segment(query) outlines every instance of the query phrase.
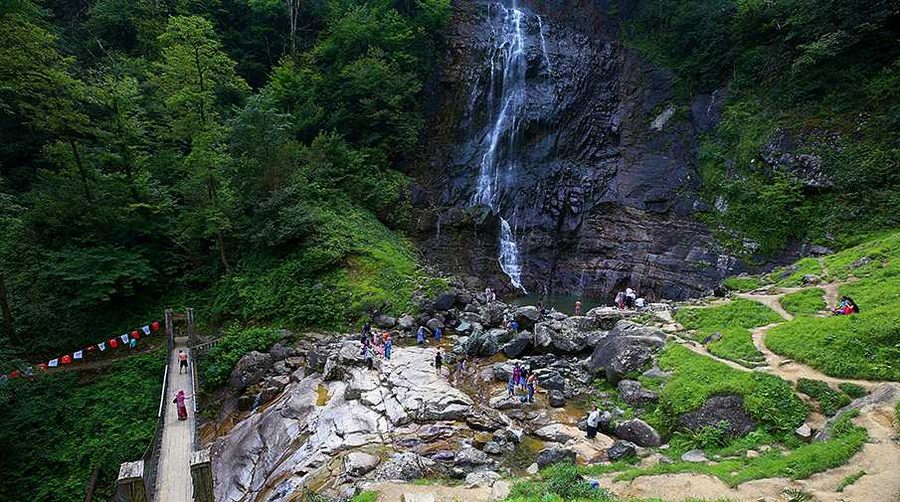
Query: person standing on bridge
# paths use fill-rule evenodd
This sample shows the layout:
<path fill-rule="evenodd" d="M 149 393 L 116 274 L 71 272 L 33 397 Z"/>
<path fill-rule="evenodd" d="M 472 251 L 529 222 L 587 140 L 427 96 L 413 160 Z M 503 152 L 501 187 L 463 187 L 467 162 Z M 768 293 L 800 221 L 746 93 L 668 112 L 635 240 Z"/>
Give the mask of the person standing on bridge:
<path fill-rule="evenodd" d="M 183 390 L 179 390 L 174 399 L 173 402 L 177 407 L 178 420 L 187 420 L 187 410 L 185 401 L 191 397 L 186 395 Z"/>
<path fill-rule="evenodd" d="M 188 356 L 183 350 L 179 350 L 178 356 L 179 364 L 179 373 L 180 375 L 184 369 L 184 372 L 188 372 Z"/>

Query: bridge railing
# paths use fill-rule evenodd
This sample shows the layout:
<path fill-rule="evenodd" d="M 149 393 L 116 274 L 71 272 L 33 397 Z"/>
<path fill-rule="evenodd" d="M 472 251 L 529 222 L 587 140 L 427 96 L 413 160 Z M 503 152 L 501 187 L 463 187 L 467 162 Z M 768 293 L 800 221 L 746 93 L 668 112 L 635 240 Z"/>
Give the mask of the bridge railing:
<path fill-rule="evenodd" d="M 145 478 L 148 485 L 148 491 L 151 499 L 154 497 L 155 493 L 163 431 L 165 419 L 168 407 L 168 398 L 169 394 L 168 383 L 168 373 L 170 369 L 171 355 L 171 347 L 167 353 L 167 363 L 164 370 L 162 387 L 158 409 L 157 420 L 152 441 L 148 446 L 142 458 L 145 467 Z"/>

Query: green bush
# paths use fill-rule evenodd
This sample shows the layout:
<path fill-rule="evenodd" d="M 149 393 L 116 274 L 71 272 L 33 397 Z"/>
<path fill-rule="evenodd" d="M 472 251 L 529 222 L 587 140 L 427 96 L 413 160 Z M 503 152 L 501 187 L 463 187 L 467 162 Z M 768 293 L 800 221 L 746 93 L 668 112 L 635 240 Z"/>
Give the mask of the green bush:
<path fill-rule="evenodd" d="M 797 383 L 797 389 L 817 401 L 821 405 L 823 413 L 828 416 L 832 416 L 841 408 L 850 403 L 850 398 L 845 394 L 841 392 L 833 390 L 828 384 L 822 381 L 800 378 Z"/>
<path fill-rule="evenodd" d="M 795 316 L 802 315 L 814 315 L 826 308 L 822 289 L 816 288 L 812 288 L 799 291 L 786 295 L 780 299 L 780 304 L 786 311 Z"/>
<path fill-rule="evenodd" d="M 866 470 L 861 470 L 849 475 L 842 480 L 838 486 L 835 491 L 840 493 L 844 491 L 845 488 L 853 484 L 863 476 L 866 474 Z"/>
<path fill-rule="evenodd" d="M 243 328 L 235 324 L 226 328 L 224 337 L 203 356 L 201 379 L 204 389 L 209 390 L 222 386 L 226 383 L 236 363 L 246 354 L 253 351 L 263 351 L 268 349 L 283 337 L 280 329 L 256 327 Z"/>
<path fill-rule="evenodd" d="M 607 491 L 601 488 L 592 488 L 582 474 L 582 469 L 569 463 L 554 464 L 540 472 L 540 481 L 524 481 L 517 483 L 513 486 L 508 500 L 538 500 L 583 501 L 597 501 L 612 502 L 613 498 Z"/>
<path fill-rule="evenodd" d="M 14 500 L 69 501 L 82 499 L 93 469 L 100 469 L 95 500 L 107 500 L 111 495 L 121 462 L 139 460 L 153 438 L 165 364 L 165 354 L 161 349 L 151 353 L 117 361 L 97 370 L 66 369 L 39 376 L 32 380 L 20 379 L 8 382 L 10 390 L 9 399 L 0 406 L 0 442 L 3 446 L 3 453 L 0 457 L 0 500 Z"/>
<path fill-rule="evenodd" d="M 839 389 L 846 394 L 852 399 L 856 399 L 864 396 L 868 394 L 868 391 L 863 387 L 858 385 L 851 382 L 842 382 L 838 384 Z"/>

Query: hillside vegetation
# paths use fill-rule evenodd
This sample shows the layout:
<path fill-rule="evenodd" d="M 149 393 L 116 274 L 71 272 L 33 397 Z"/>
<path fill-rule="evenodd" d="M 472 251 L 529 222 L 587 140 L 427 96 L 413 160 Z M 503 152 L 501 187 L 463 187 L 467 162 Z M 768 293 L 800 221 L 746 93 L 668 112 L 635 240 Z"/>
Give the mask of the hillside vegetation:
<path fill-rule="evenodd" d="M 624 40 L 654 62 L 675 70 L 678 92 L 677 105 L 684 113 L 698 95 L 715 93 L 723 102 L 721 122 L 700 140 L 700 163 L 703 195 L 712 210 L 705 217 L 721 239 L 743 256 L 764 257 L 779 253 L 789 241 L 806 239 L 833 247 L 861 241 L 862 235 L 900 224 L 900 46 L 897 42 L 900 10 L 892 0 L 642 0 L 635 17 L 623 26 Z"/>

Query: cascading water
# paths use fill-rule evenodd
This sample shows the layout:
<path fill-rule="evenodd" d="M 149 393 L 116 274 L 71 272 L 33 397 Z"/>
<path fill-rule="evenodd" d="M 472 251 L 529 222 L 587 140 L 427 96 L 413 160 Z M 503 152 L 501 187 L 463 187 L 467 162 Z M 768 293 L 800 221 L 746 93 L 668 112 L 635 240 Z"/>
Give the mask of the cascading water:
<path fill-rule="evenodd" d="M 497 14 L 492 26 L 494 43 L 490 56 L 490 85 L 486 99 L 487 115 L 492 122 L 480 145 L 482 154 L 479 172 L 471 205 L 488 207 L 500 218 L 499 261 L 501 268 L 510 279 L 513 286 L 523 291 L 521 259 L 514 230 L 503 214 L 501 207 L 502 196 L 508 185 L 515 182 L 517 158 L 519 154 L 518 132 L 526 102 L 525 82 L 527 66 L 524 26 L 526 15 L 513 0 L 512 6 L 508 8 L 501 3 L 496 5 Z M 538 18 L 542 53 L 549 70 L 549 60 L 546 55 L 543 22 Z M 495 99 L 496 86 L 495 73 L 500 73 L 500 99 Z"/>

